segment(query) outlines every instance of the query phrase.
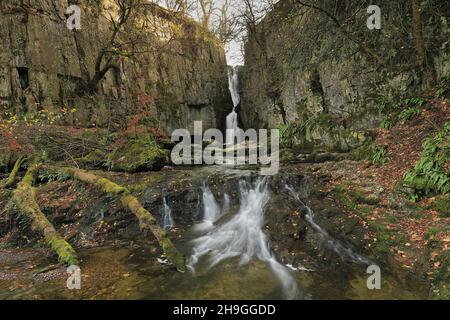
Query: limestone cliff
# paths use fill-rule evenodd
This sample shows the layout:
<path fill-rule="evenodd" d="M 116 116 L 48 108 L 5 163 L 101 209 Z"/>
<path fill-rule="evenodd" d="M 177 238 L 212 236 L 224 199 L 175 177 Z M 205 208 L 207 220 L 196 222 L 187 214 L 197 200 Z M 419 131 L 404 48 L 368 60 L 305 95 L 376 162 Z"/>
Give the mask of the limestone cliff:
<path fill-rule="evenodd" d="M 227 83 L 227 66 L 223 47 L 214 37 L 191 20 L 177 16 L 155 5 L 149 12 L 157 23 L 176 29 L 177 37 L 168 40 L 149 32 L 148 39 L 155 44 L 155 49 L 140 53 L 131 58 L 124 55 L 116 67 L 108 71 L 95 93 L 79 94 L 77 89 L 82 81 L 93 74 L 97 55 L 111 32 L 107 19 L 108 10 L 94 6 L 94 1 L 40 0 L 1 0 L 0 7 L 0 106 L 2 112 L 25 113 L 46 109 L 56 113 L 63 108 L 76 109 L 75 113 L 65 118 L 66 123 L 78 126 L 97 126 L 113 128 L 124 126 L 130 117 L 141 113 L 152 114 L 152 125 L 170 133 L 174 128 L 191 128 L 194 120 L 204 120 L 204 127 L 224 127 L 222 122 L 232 105 Z M 68 30 L 66 23 L 68 16 L 67 7 L 73 3 L 77 3 L 82 7 L 81 30 Z"/>
<path fill-rule="evenodd" d="M 383 100 L 418 94 L 427 86 L 415 61 L 416 53 L 410 1 L 378 1 L 381 11 L 381 30 L 369 30 L 366 23 L 368 17 L 367 8 L 371 3 L 356 1 L 302 1 L 318 5 L 323 11 L 301 5 L 296 0 L 282 0 L 270 14 L 250 33 L 245 49 L 245 68 L 242 72 L 242 101 L 241 116 L 245 126 L 253 128 L 287 125 L 303 119 L 305 125 L 299 145 L 345 151 L 357 146 L 365 140 L 363 131 L 378 124 L 382 116 Z M 450 9 L 447 2 L 429 1 L 422 4 L 421 13 L 423 36 L 428 55 L 426 63 L 431 68 L 435 82 L 450 74 L 448 21 Z"/>

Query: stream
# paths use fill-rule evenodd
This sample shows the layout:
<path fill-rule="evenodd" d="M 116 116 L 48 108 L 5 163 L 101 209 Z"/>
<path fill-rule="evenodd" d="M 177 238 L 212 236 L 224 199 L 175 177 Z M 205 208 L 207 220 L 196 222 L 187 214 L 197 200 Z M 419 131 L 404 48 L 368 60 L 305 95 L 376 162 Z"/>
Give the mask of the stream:
<path fill-rule="evenodd" d="M 217 167 L 201 167 L 192 172 L 180 169 L 170 171 L 168 181 L 178 180 L 187 187 L 183 190 L 169 188 L 166 180 L 149 188 L 140 199 L 144 202 L 157 189 L 162 190 L 160 199 L 148 201 L 146 206 L 156 213 L 161 225 L 166 228 L 177 246 L 188 258 L 189 271 L 184 274 L 175 272 L 156 248 L 142 237 L 131 240 L 125 237 L 101 246 L 78 249 L 81 260 L 82 290 L 67 290 L 66 285 L 67 276 L 63 267 L 47 268 L 56 262 L 36 248 L 2 250 L 0 254 L 0 265 L 3 271 L 0 280 L 0 299 L 220 299 L 422 299 L 427 297 L 427 287 L 402 269 L 385 266 L 382 277 L 382 290 L 368 290 L 366 284 L 367 278 L 366 269 L 369 264 L 375 263 L 352 247 L 345 239 L 335 239 L 320 223 L 320 216 L 307 206 L 306 189 L 309 180 L 302 175 L 294 176 L 290 173 L 263 178 L 251 171 Z M 301 238 L 292 238 L 303 222 L 305 233 Z M 185 182 L 180 177 L 194 176 Z M 304 212 L 298 216 L 292 212 Z"/>
<path fill-rule="evenodd" d="M 122 226 L 109 239 L 101 239 L 101 245 L 82 245 L 78 250 L 81 262 L 81 290 L 68 290 L 66 286 L 67 274 L 42 248 L 11 248 L 0 251 L 0 299 L 422 299 L 428 296 L 426 285 L 403 270 L 391 265 L 383 265 L 382 290 L 368 290 L 366 268 L 377 262 L 361 253 L 347 239 L 337 239 L 322 224 L 320 215 L 307 205 L 308 199 L 309 179 L 301 173 L 282 171 L 277 176 L 261 177 L 255 171 L 235 169 L 229 166 L 205 166 L 193 168 L 179 168 L 161 172 L 152 172 L 136 175 L 144 190 L 139 200 L 153 213 L 177 246 L 187 256 L 188 270 L 185 274 L 175 272 L 155 244 L 139 234 L 135 217 L 108 215 L 112 204 L 107 201 L 95 204 L 86 218 L 75 222 L 79 231 L 78 243 L 86 243 L 85 238 L 95 239 L 93 225 L 109 219 Z M 236 109 L 240 102 L 237 71 L 229 67 L 229 85 L 234 107 L 226 118 L 227 130 L 227 146 L 233 145 L 234 133 L 239 127 Z M 133 186 L 128 176 L 124 179 Z M 96 218 L 101 211 L 101 219 Z"/>

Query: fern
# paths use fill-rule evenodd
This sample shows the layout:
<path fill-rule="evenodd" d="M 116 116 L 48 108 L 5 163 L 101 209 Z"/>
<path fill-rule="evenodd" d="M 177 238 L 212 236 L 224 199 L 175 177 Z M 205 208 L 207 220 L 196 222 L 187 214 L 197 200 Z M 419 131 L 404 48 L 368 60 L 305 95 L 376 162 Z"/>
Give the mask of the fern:
<path fill-rule="evenodd" d="M 449 98 L 450 98 L 450 76 L 447 76 L 442 79 L 438 88 L 436 92 L 437 97 L 442 99 Z"/>
<path fill-rule="evenodd" d="M 380 124 L 380 128 L 388 130 L 392 128 L 394 124 L 392 120 L 393 119 L 387 118 L 385 118 Z"/>
<path fill-rule="evenodd" d="M 443 130 L 439 132 L 433 137 L 426 140 L 423 144 L 423 156 L 417 163 L 414 168 L 406 173 L 403 178 L 406 186 L 414 190 L 413 199 L 416 200 L 420 198 L 420 196 L 432 194 L 446 194 L 450 192 L 450 169 L 449 165 L 450 145 L 450 122 L 446 122 Z"/>
<path fill-rule="evenodd" d="M 374 147 L 371 158 L 373 164 L 379 166 L 380 166 L 388 162 L 389 160 L 389 158 L 387 156 L 386 147 L 384 146 L 378 145 Z"/>
<path fill-rule="evenodd" d="M 409 108 L 403 110 L 398 116 L 401 121 L 404 122 L 408 121 L 415 117 L 420 115 L 421 114 L 421 110 L 417 108 L 413 107 L 409 107 Z"/>

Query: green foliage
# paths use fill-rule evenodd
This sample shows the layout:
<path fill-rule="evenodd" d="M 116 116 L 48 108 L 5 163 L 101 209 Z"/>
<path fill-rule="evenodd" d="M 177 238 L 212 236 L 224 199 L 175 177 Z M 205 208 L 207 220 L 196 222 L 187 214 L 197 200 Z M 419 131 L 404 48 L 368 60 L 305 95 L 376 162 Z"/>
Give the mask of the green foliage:
<path fill-rule="evenodd" d="M 423 106 L 429 101 L 429 97 L 416 97 L 406 98 L 394 99 L 387 96 L 381 95 L 377 97 L 376 102 L 377 107 L 380 112 L 385 112 L 389 113 L 400 109 L 403 107 L 410 108 Z"/>
<path fill-rule="evenodd" d="M 88 3 L 91 5 L 93 5 L 97 7 L 98 8 L 100 8 L 102 4 L 103 0 L 88 0 Z"/>
<path fill-rule="evenodd" d="M 369 226 L 370 230 L 376 234 L 377 240 L 374 246 L 374 251 L 378 254 L 384 255 L 389 253 L 391 248 L 396 245 L 396 241 L 394 239 L 394 235 L 396 235 L 395 231 L 387 228 L 385 222 L 379 221 L 370 221 Z"/>
<path fill-rule="evenodd" d="M 386 147 L 384 146 L 378 145 L 373 148 L 372 153 L 371 160 L 374 165 L 380 166 L 388 162 L 389 160 L 387 156 L 387 154 Z"/>
<path fill-rule="evenodd" d="M 412 97 L 414 98 L 405 99 L 401 101 L 400 100 L 400 104 L 406 107 L 412 108 L 413 107 L 423 106 L 430 100 L 426 97 Z"/>
<path fill-rule="evenodd" d="M 48 241 L 49 244 L 53 250 L 57 253 L 59 262 L 64 263 L 68 265 L 78 265 L 79 261 L 76 253 L 72 246 L 63 239 L 58 236 L 52 236 Z"/>
<path fill-rule="evenodd" d="M 440 214 L 443 218 L 450 218 L 450 194 L 448 194 L 441 197 L 436 198 L 436 199 L 434 202 L 433 206 Z"/>
<path fill-rule="evenodd" d="M 442 99 L 449 98 L 450 98 L 450 76 L 447 76 L 442 79 L 436 92 L 437 97 Z"/>
<path fill-rule="evenodd" d="M 278 131 L 279 129 L 280 137 L 280 145 L 284 147 L 288 147 L 292 146 L 292 140 L 295 132 L 294 127 L 292 124 L 282 124 L 277 126 Z"/>
<path fill-rule="evenodd" d="M 297 104 L 297 110 L 299 115 L 299 119 L 297 121 L 286 124 L 279 125 L 277 128 L 280 130 L 280 145 L 283 147 L 292 147 L 295 143 L 296 139 L 300 139 L 301 137 L 305 135 L 306 129 L 309 125 L 312 119 L 308 115 L 306 110 L 307 102 L 307 98 L 302 98 Z"/>
<path fill-rule="evenodd" d="M 429 101 L 429 97 L 419 97 L 405 98 L 396 100 L 388 97 L 383 96 L 379 96 L 376 101 L 378 110 L 382 113 L 387 115 L 385 119 L 380 123 L 380 128 L 388 130 L 392 128 L 399 120 L 404 123 L 418 116 L 423 112 L 418 108 L 423 106 Z"/>
<path fill-rule="evenodd" d="M 388 130 L 392 128 L 394 124 L 394 122 L 391 117 L 390 119 L 389 117 L 388 119 L 388 117 L 384 119 L 380 124 L 380 128 Z"/>
<path fill-rule="evenodd" d="M 52 125 L 61 121 L 62 121 L 74 113 L 77 112 L 77 108 L 72 108 L 62 107 L 58 112 L 54 112 L 50 110 L 46 109 L 41 110 L 34 112 L 27 112 L 23 114 L 19 115 L 14 113 L 6 112 L 5 117 L 2 121 L 3 124 L 10 127 L 14 127 L 20 124 L 23 124 L 27 126 L 33 126 Z"/>
<path fill-rule="evenodd" d="M 38 180 L 43 181 L 49 182 L 56 181 L 64 181 L 68 180 L 71 176 L 71 174 L 66 170 L 60 170 L 56 171 L 54 170 L 41 169 L 39 172 L 38 176 Z"/>
<path fill-rule="evenodd" d="M 434 281 L 439 284 L 449 284 L 450 282 L 450 272 L 448 272 L 448 271 L 450 267 L 450 251 L 446 250 L 444 250 L 439 257 L 440 263 L 440 267 L 434 273 Z M 446 291 L 446 296 L 447 294 L 450 298 L 450 291 L 448 287 Z"/>
<path fill-rule="evenodd" d="M 161 148 L 154 137 L 150 135 L 141 135 L 138 137 L 125 140 L 120 143 L 116 143 L 116 146 L 112 153 L 109 154 L 106 163 L 109 169 L 115 171 L 136 172 L 150 170 L 156 170 L 162 168 L 167 163 L 166 156 L 166 151 Z"/>
<path fill-rule="evenodd" d="M 437 194 L 447 194 L 450 190 L 450 174 L 449 169 L 450 139 L 450 122 L 445 124 L 445 125 L 443 130 L 439 132 L 433 137 L 426 140 L 423 144 L 423 155 L 414 168 L 404 175 L 404 182 L 406 186 L 414 190 L 413 199 L 416 200 L 422 195 Z"/>
<path fill-rule="evenodd" d="M 381 112 L 383 112 L 390 108 L 391 102 L 391 100 L 386 97 L 382 95 L 381 95 L 377 98 L 376 103 L 377 109 Z"/>
<path fill-rule="evenodd" d="M 297 112 L 299 116 L 295 122 L 290 123 L 286 125 L 281 125 L 277 127 L 280 131 L 280 140 L 281 146 L 288 147 L 292 147 L 296 140 L 300 140 L 306 135 L 306 131 L 321 128 L 331 130 L 335 127 L 333 120 L 332 115 L 325 113 L 320 113 L 313 115 L 309 113 L 307 109 L 308 103 L 307 97 L 304 97 L 297 102 Z"/>
<path fill-rule="evenodd" d="M 414 107 L 410 107 L 405 109 L 399 114 L 398 118 L 403 122 L 409 121 L 410 120 L 415 117 L 420 115 L 421 114 L 421 110 L 418 108 Z"/>
<path fill-rule="evenodd" d="M 6 172 L 7 170 L 7 162 L 4 156 L 2 155 L 0 155 L 0 172 Z"/>

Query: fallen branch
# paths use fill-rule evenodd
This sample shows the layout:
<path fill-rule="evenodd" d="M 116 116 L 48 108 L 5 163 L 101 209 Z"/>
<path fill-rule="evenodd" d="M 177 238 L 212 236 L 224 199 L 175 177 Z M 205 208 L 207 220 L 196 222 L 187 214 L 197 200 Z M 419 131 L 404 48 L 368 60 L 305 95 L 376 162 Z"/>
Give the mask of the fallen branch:
<path fill-rule="evenodd" d="M 153 215 L 142 206 L 139 202 L 129 191 L 129 190 L 106 179 L 76 168 L 68 168 L 74 178 L 83 182 L 96 186 L 107 194 L 112 195 L 118 198 L 125 209 L 127 209 L 138 218 L 141 231 L 150 230 L 157 240 L 162 248 L 168 259 L 177 269 L 180 272 L 186 272 L 186 262 L 185 258 L 175 247 L 163 229 L 159 225 Z"/>
<path fill-rule="evenodd" d="M 2 189 L 10 187 L 14 182 L 18 172 L 19 172 L 20 168 L 25 160 L 22 156 L 21 156 L 16 162 L 13 168 L 13 169 L 6 180 L 2 182 L 0 182 L 0 189 Z"/>
<path fill-rule="evenodd" d="M 78 259 L 75 251 L 70 244 L 65 241 L 58 233 L 54 227 L 45 216 L 40 209 L 36 201 L 35 192 L 33 185 L 35 172 L 39 166 L 36 164 L 30 164 L 26 174 L 13 193 L 12 200 L 13 203 L 20 213 L 27 217 L 31 220 L 33 229 L 42 233 L 47 244 L 57 253 L 59 261 L 70 265 L 78 265 Z"/>

